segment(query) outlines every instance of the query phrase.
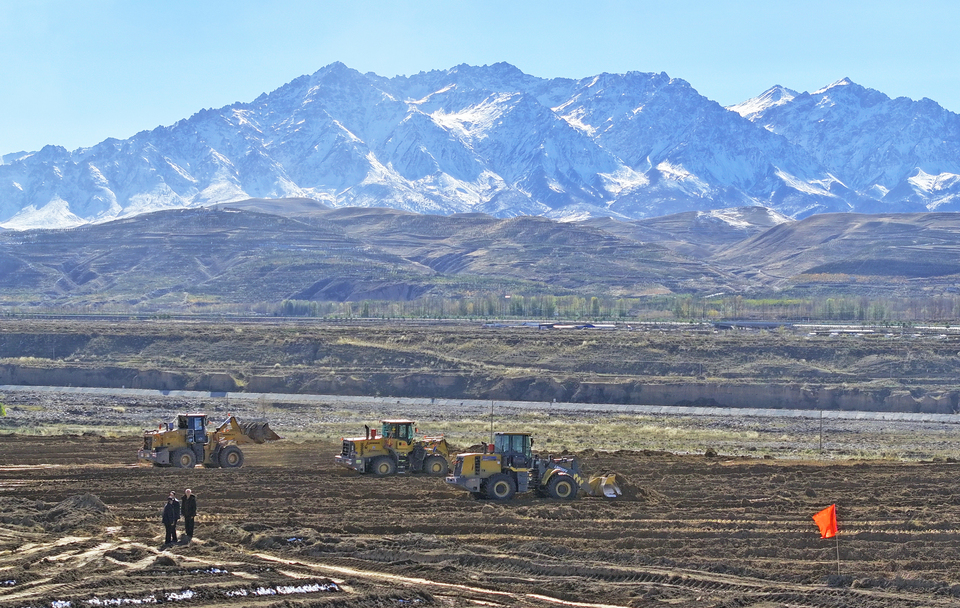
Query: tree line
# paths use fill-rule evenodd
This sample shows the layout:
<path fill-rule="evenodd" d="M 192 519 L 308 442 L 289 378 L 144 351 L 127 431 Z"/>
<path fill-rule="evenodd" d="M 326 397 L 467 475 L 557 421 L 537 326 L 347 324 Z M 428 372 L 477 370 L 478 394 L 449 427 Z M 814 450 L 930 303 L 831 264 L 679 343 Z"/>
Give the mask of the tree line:
<path fill-rule="evenodd" d="M 793 298 L 750 298 L 739 295 L 701 297 L 689 295 L 658 296 L 639 298 L 588 297 L 576 295 L 485 295 L 455 298 L 429 297 L 408 301 L 375 301 L 345 302 L 284 300 L 272 313 L 282 316 L 334 317 L 339 318 L 446 318 L 515 320 L 522 319 L 626 322 L 654 320 L 697 321 L 731 320 L 782 321 L 811 320 L 881 324 L 887 323 L 922 322 L 950 323 L 960 321 L 960 295 L 907 298 L 848 296 Z"/>

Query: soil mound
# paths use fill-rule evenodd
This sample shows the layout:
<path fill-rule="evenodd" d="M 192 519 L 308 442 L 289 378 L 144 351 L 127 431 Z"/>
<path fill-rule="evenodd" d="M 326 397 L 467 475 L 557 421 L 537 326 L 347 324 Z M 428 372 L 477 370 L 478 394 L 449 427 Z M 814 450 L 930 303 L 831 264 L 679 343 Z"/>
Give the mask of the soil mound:
<path fill-rule="evenodd" d="M 38 522 L 39 514 L 46 509 L 46 504 L 41 501 L 32 500 L 15 497 L 3 497 L 0 501 L 0 524 L 13 528 L 24 530 L 38 528 Z"/>
<path fill-rule="evenodd" d="M 152 564 L 152 568 L 167 568 L 178 567 L 178 562 L 173 558 L 167 555 L 161 555 L 156 558 Z"/>
<path fill-rule="evenodd" d="M 90 494 L 83 494 L 69 497 L 57 504 L 39 518 L 46 523 L 45 528 L 50 531 L 61 531 L 91 528 L 101 529 L 103 526 L 115 523 L 116 518 L 108 506 L 101 501 L 97 496 Z"/>
<path fill-rule="evenodd" d="M 113 559 L 122 562 L 135 562 L 145 557 L 147 553 L 146 550 L 140 547 L 123 547 L 107 551 L 104 553 L 104 557 Z"/>
<path fill-rule="evenodd" d="M 617 474 L 617 484 L 621 491 L 621 497 L 617 500 L 624 500 L 650 503 L 654 504 L 662 502 L 665 497 L 660 493 L 650 488 L 634 485 L 623 475 Z"/>

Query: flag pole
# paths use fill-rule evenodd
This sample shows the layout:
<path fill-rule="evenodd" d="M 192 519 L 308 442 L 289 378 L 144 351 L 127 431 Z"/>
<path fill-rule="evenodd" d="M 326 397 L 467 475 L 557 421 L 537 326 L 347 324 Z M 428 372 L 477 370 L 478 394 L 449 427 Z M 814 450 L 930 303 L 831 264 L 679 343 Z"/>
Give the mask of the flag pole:
<path fill-rule="evenodd" d="M 840 569 L 840 561 L 839 540 L 839 533 L 835 535 L 836 541 L 837 558 L 838 576 L 842 575 L 841 574 Z"/>
<path fill-rule="evenodd" d="M 836 538 L 837 565 L 838 577 L 841 571 L 840 561 L 839 540 L 839 533 L 836 516 L 836 503 L 816 513 L 813 517 L 814 522 L 820 530 L 821 534 L 821 538 L 826 539 L 832 536 Z"/>

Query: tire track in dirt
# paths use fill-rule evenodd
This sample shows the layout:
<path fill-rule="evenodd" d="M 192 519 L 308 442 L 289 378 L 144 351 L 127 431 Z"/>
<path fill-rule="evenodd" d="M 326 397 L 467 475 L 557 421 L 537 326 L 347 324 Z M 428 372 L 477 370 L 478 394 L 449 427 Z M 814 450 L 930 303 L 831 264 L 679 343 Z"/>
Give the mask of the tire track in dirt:
<path fill-rule="evenodd" d="M 640 571 L 624 570 L 619 576 L 611 577 L 608 572 L 602 574 L 589 568 L 577 567 L 578 574 L 575 579 L 583 579 L 583 584 L 602 580 L 608 582 L 613 578 L 634 586 L 654 587 L 711 592 L 722 592 L 726 595 L 734 593 L 740 606 L 766 602 L 776 605 L 817 608 L 840 606 L 857 606 L 862 608 L 874 605 L 910 607 L 955 606 L 956 602 L 949 599 L 932 598 L 914 599 L 872 590 L 832 589 L 809 585 L 774 585 L 767 581 L 670 569 L 646 568 Z M 538 606 L 542 604 L 587 608 L 630 608 L 626 605 L 572 601 L 537 593 L 511 592 L 487 588 L 474 584 L 467 585 L 360 569 L 328 562 L 321 563 L 287 559 L 263 553 L 254 553 L 254 557 L 287 565 L 384 583 L 410 585 L 420 588 L 436 589 L 435 594 L 444 595 L 450 591 L 458 591 L 458 597 L 483 598 L 487 602 L 507 598 L 524 605 Z M 500 562 L 512 560 L 511 556 L 493 554 L 490 559 Z M 511 582 L 528 583 L 537 579 L 523 578 Z M 531 570 L 538 574 L 553 574 L 545 567 L 543 571 Z M 493 577 L 486 573 L 488 580 Z"/>
<path fill-rule="evenodd" d="M 537 605 L 533 600 L 537 600 L 552 605 L 560 605 L 581 608 L 630 608 L 622 605 L 597 603 L 573 602 L 536 594 L 509 592 L 483 588 L 478 586 L 444 582 L 418 577 L 403 576 L 382 572 L 352 568 L 325 563 L 313 563 L 302 560 L 293 561 L 262 553 L 252 554 L 266 561 L 273 561 L 291 566 L 304 567 L 325 572 L 333 572 L 341 575 L 373 580 L 381 583 L 400 584 L 454 591 L 471 596 L 477 596 L 483 598 L 509 598 L 525 604 Z"/>
<path fill-rule="evenodd" d="M 448 608 L 483 605 L 541 608 L 598 604 L 635 608 L 661 605 L 743 607 L 785 605 L 911 608 L 960 604 L 960 495 L 953 463 L 799 463 L 745 459 L 720 463 L 704 457 L 642 452 L 590 453 L 580 456 L 591 470 L 614 470 L 626 480 L 623 500 L 557 501 L 522 495 L 507 503 L 475 500 L 435 479 L 418 477 L 373 478 L 343 471 L 331 462 L 338 445 L 320 442 L 284 442 L 258 449 L 241 470 L 173 470 L 128 465 L 138 441 L 93 438 L 4 438 L 0 454 L 0 584 L 16 578 L 14 585 L 0 588 L 0 608 L 40 607 L 62 593 L 79 600 L 103 593 L 110 597 L 194 588 L 203 595 L 190 605 L 232 608 L 281 600 L 225 597 L 223 591 L 246 585 L 333 578 L 352 588 L 336 599 L 346 608 L 394 605 L 398 596 Z M 170 491 L 192 486 L 201 504 L 196 541 L 161 551 L 160 501 Z M 837 577 L 833 543 L 822 541 L 810 517 L 828 501 L 840 504 L 843 577 Z M 59 502 L 86 491 L 99 497 L 107 511 L 70 519 L 50 516 Z M 60 460 L 66 454 L 77 462 L 59 467 L 33 466 Z M 11 602 L 9 596 L 22 593 L 31 601 Z M 10 467 L 5 454 L 28 466 Z"/>

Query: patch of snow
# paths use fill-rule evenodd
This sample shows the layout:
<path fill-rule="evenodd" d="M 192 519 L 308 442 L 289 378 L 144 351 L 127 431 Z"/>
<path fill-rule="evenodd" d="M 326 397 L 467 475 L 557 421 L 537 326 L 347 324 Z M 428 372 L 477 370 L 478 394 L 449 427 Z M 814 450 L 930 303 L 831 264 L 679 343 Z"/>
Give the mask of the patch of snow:
<path fill-rule="evenodd" d="M 359 185 L 365 185 L 382 183 L 388 181 L 392 182 L 403 181 L 393 170 L 382 164 L 373 152 L 366 153 L 366 160 L 368 161 L 370 168 L 367 174 Z"/>
<path fill-rule="evenodd" d="M 238 126 L 248 126 L 253 128 L 257 133 L 263 133 L 256 123 L 249 118 L 254 113 L 248 110 L 236 109 L 232 112 Z"/>
<path fill-rule="evenodd" d="M 662 161 L 656 167 L 666 181 L 666 185 L 675 187 L 680 186 L 686 191 L 697 194 L 702 195 L 710 191 L 710 185 L 695 175 L 679 164 L 670 163 L 669 161 Z"/>
<path fill-rule="evenodd" d="M 164 157 L 164 160 L 169 167 L 173 170 L 185 180 L 192 183 L 197 183 L 197 179 L 192 176 L 184 169 L 168 157 Z"/>
<path fill-rule="evenodd" d="M 115 598 L 103 599 L 95 597 L 83 601 L 83 603 L 89 606 L 100 607 L 108 607 L 134 605 L 153 604 L 158 603 L 156 596 L 147 596 L 143 598 Z"/>
<path fill-rule="evenodd" d="M 960 202 L 960 195 L 949 195 L 938 199 L 926 205 L 927 211 L 935 211 L 943 206 L 947 206 L 953 208 Z"/>
<path fill-rule="evenodd" d="M 550 218 L 560 222 L 566 222 L 571 223 L 583 221 L 599 216 L 586 210 L 577 210 L 573 211 L 569 210 L 564 210 L 560 212 L 548 215 Z"/>
<path fill-rule="evenodd" d="M 35 152 L 28 152 L 20 151 L 22 152 L 8 153 L 9 154 L 0 155 L 0 165 L 11 164 L 20 160 L 26 159 L 35 154 Z"/>
<path fill-rule="evenodd" d="M 432 191 L 459 206 L 465 211 L 472 207 L 482 204 L 491 198 L 493 194 L 508 187 L 501 177 L 489 170 L 484 170 L 476 180 L 470 182 L 458 179 L 446 173 L 431 176 L 415 181 L 410 185 L 415 189 Z"/>
<path fill-rule="evenodd" d="M 466 140 L 483 139 L 499 118 L 503 115 L 505 108 L 516 95 L 505 93 L 498 93 L 490 96 L 482 102 L 454 113 L 446 113 L 441 109 L 429 115 L 438 125 L 460 136 Z"/>
<path fill-rule="evenodd" d="M 910 184 L 924 192 L 931 193 L 951 188 L 960 183 L 960 175 L 948 173 L 943 173 L 936 175 L 928 174 L 921 169 L 917 169 L 917 174 L 907 179 Z"/>
<path fill-rule="evenodd" d="M 766 91 L 760 95 L 735 105 L 727 107 L 728 110 L 735 112 L 746 118 L 751 120 L 761 113 L 769 108 L 787 104 L 796 97 L 797 92 L 778 85 Z M 767 130 L 772 130 L 768 125 Z"/>
<path fill-rule="evenodd" d="M 755 212 L 759 212 L 764 213 L 772 225 L 776 225 L 791 222 L 791 218 L 765 207 L 740 207 L 698 212 L 696 216 L 712 218 L 725 223 L 730 226 L 737 228 L 748 229 L 757 225 Z M 754 215 L 754 220 L 747 215 Z"/>
<path fill-rule="evenodd" d="M 335 190 L 316 188 L 304 188 L 303 190 L 305 198 L 310 198 L 332 207 L 336 207 L 337 196 Z"/>
<path fill-rule="evenodd" d="M 560 117 L 574 128 L 590 137 L 594 137 L 596 133 L 596 128 L 582 121 L 583 116 L 586 114 L 586 108 L 581 107 L 572 113 Z"/>
<path fill-rule="evenodd" d="M 816 105 L 816 108 L 820 109 L 832 107 L 836 105 L 829 96 L 824 94 L 820 99 Z M 823 119 L 821 119 L 817 122 L 823 122 Z"/>
<path fill-rule="evenodd" d="M 561 222 L 578 222 L 593 218 L 599 218 L 608 217 L 626 221 L 632 219 L 619 213 L 613 212 L 605 207 L 596 206 L 583 203 L 577 203 L 543 213 L 543 216 Z"/>
<path fill-rule="evenodd" d="M 457 88 L 457 84 L 450 84 L 420 99 L 415 100 L 409 99 L 406 103 L 413 105 L 422 105 L 430 101 L 433 96 L 441 95 Z"/>
<path fill-rule="evenodd" d="M 693 174 L 686 170 L 683 166 L 678 164 L 676 165 L 667 161 L 663 161 L 656 166 L 657 169 L 665 178 L 677 181 L 681 181 L 694 178 Z"/>
<path fill-rule="evenodd" d="M 697 217 L 708 217 L 719 220 L 724 223 L 736 228 L 750 228 L 753 224 L 746 220 L 738 209 L 722 209 L 705 212 L 697 212 Z"/>
<path fill-rule="evenodd" d="M 180 208 L 188 206 L 189 202 L 178 195 L 166 185 L 162 183 L 149 192 L 131 196 L 126 206 L 122 211 L 122 216 L 127 217 L 165 209 Z M 101 218 L 104 222 L 114 219 L 121 214 L 117 216 Z"/>
<path fill-rule="evenodd" d="M 71 228 L 88 223 L 71 212 L 69 207 L 69 203 L 58 196 L 56 197 L 39 209 L 32 205 L 25 207 L 7 221 L 0 224 L 2 228 L 13 230 L 47 229 L 54 228 Z"/>
<path fill-rule="evenodd" d="M 205 188 L 192 198 L 191 202 L 198 204 L 204 204 L 210 202 L 231 202 L 251 198 L 239 185 L 231 181 L 215 181 Z"/>
<path fill-rule="evenodd" d="M 824 93 L 830 89 L 843 86 L 852 85 L 853 83 L 849 78 L 845 77 L 812 93 L 812 95 L 816 95 Z"/>
<path fill-rule="evenodd" d="M 598 174 L 601 179 L 604 189 L 615 196 L 625 189 L 647 186 L 649 183 L 649 177 L 624 165 L 611 173 L 602 173 Z"/>
<path fill-rule="evenodd" d="M 775 172 L 776 176 L 782 180 L 787 185 L 796 191 L 818 196 L 822 196 L 836 198 L 836 196 L 827 189 L 830 183 L 837 183 L 837 180 L 828 178 L 823 180 L 817 180 L 805 181 L 777 168 Z"/>

